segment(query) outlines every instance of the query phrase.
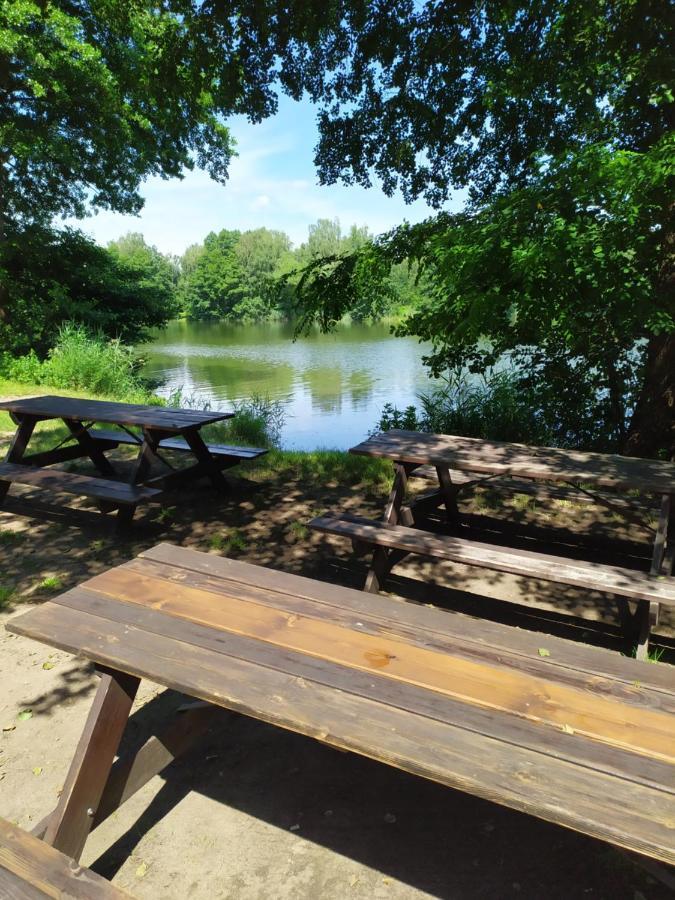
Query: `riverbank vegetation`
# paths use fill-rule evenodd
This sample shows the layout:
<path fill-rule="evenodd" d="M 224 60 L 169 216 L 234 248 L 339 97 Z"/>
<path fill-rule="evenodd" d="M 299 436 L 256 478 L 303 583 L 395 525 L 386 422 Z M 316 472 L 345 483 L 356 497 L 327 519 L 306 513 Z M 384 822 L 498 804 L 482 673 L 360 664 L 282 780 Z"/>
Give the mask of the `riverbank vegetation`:
<path fill-rule="evenodd" d="M 432 343 L 426 361 L 432 374 L 467 371 L 486 376 L 506 353 L 516 366 L 518 392 L 529 398 L 535 422 L 556 422 L 559 443 L 663 458 L 675 456 L 674 148 L 671 73 L 672 22 L 659 0 L 533 4 L 370 3 L 294 4 L 288 17 L 260 17 L 255 5 L 237 4 L 219 12 L 202 3 L 11 3 L 0 8 L 0 144 L 0 348 L 18 357 L 32 350 L 46 362 L 59 325 L 72 320 L 113 338 L 136 342 L 177 314 L 244 321 L 300 313 L 302 325 L 329 328 L 346 315 L 362 320 L 398 313 L 398 331 Z M 139 188 L 148 176 L 176 177 L 198 165 L 224 184 L 235 147 L 225 122 L 236 113 L 257 122 L 277 111 L 279 89 L 297 100 L 306 95 L 317 106 L 319 135 L 315 158 L 320 183 L 380 184 L 386 193 L 424 199 L 439 212 L 419 225 L 404 225 L 377 239 L 356 229 L 344 236 L 332 222 L 319 222 L 305 245 L 293 252 L 281 231 L 216 232 L 178 261 L 166 259 L 134 234 L 103 250 L 74 230 L 54 230 L 57 217 L 81 217 L 98 208 L 133 214 L 143 206 Z M 443 207 L 458 189 L 467 196 L 463 210 L 450 214 Z"/>

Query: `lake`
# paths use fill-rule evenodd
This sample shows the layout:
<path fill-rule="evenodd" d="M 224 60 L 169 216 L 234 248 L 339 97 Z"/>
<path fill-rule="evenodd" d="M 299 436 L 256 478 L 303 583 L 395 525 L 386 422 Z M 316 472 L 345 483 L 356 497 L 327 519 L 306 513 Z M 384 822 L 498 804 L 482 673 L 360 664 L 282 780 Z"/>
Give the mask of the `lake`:
<path fill-rule="evenodd" d="M 393 338 L 388 325 L 341 324 L 335 332 L 324 336 L 317 332 L 293 341 L 293 326 L 285 322 L 244 325 L 176 321 L 157 334 L 153 342 L 138 349 L 147 361 L 144 374 L 163 382 L 157 393 L 166 396 L 178 389 L 198 401 L 209 401 L 213 408 L 229 409 L 234 401 L 245 400 L 256 394 L 284 402 L 286 418 L 281 445 L 291 449 L 347 448 L 365 438 L 377 423 L 384 403 L 390 402 L 401 408 L 415 402 L 417 394 L 431 385 L 421 359 L 425 347 L 413 338 Z"/>

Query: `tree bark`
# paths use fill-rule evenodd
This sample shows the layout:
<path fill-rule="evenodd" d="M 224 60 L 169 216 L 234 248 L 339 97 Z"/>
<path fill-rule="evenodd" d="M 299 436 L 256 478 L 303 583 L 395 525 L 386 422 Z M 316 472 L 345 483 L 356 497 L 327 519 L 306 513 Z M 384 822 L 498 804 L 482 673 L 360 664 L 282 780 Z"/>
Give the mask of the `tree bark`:
<path fill-rule="evenodd" d="M 675 458 L 675 334 L 662 334 L 652 336 L 648 343 L 644 382 L 631 421 L 623 453 L 630 456 Z"/>

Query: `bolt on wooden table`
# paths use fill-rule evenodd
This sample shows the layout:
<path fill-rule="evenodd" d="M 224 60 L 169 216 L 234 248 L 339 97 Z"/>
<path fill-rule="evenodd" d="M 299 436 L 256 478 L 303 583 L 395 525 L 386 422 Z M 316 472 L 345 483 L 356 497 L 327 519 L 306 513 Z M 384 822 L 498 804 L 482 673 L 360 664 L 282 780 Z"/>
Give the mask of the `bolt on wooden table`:
<path fill-rule="evenodd" d="M 55 810 L 32 832 L 68 856 L 79 858 L 89 832 L 206 731 L 221 706 L 581 832 L 666 863 L 675 863 L 675 680 L 670 666 L 649 664 L 554 637 L 546 637 L 547 656 L 540 655 L 541 634 L 377 596 L 172 545 L 161 544 L 8 622 L 8 630 L 95 662 L 100 675 L 99 687 Z M 188 711 L 130 757 L 115 759 L 141 677 L 207 703 Z"/>
<path fill-rule="evenodd" d="M 636 642 L 638 657 L 647 657 L 650 630 L 657 624 L 660 604 L 675 605 L 675 580 L 671 577 L 675 555 L 675 464 L 661 461 L 492 441 L 456 436 L 395 430 L 375 435 L 351 449 L 350 453 L 392 460 L 396 474 L 382 520 L 378 522 L 347 515 L 317 517 L 310 526 L 318 530 L 350 537 L 356 548 L 375 547 L 364 590 L 375 592 L 381 588 L 390 570 L 410 552 L 604 592 L 616 596 L 626 634 Z M 552 556 L 525 550 L 518 551 L 472 540 L 468 529 L 462 530 L 457 500 L 459 491 L 468 485 L 490 484 L 492 478 L 515 478 L 514 492 L 522 489 L 523 478 L 529 483 L 553 482 L 598 499 L 606 505 L 615 505 L 613 495 L 599 495 L 580 485 L 589 485 L 624 495 L 633 490 L 660 497 L 660 508 L 649 573 Z M 407 480 L 422 471 L 437 481 L 438 488 L 406 506 Z M 435 511 L 443 505 L 446 521 L 454 535 L 433 534 L 426 530 L 430 511 Z M 631 498 L 618 496 L 616 504 L 624 515 L 634 512 Z M 638 604 L 633 613 L 628 606 L 629 601 Z"/>
<path fill-rule="evenodd" d="M 53 396 L 2 401 L 0 410 L 8 410 L 17 427 L 4 463 L 0 465 L 0 503 L 4 498 L 13 482 L 39 486 L 47 489 L 94 497 L 104 513 L 117 508 L 119 523 L 130 523 L 139 502 L 157 497 L 162 488 L 206 475 L 218 490 L 225 487 L 222 469 L 240 460 L 236 448 L 228 448 L 230 453 L 221 453 L 205 444 L 199 430 L 204 426 L 233 417 L 233 412 L 214 412 Z M 61 418 L 69 432 L 68 437 L 49 450 L 31 454 L 26 452 L 37 422 Z M 114 465 L 104 454 L 121 443 L 138 445 L 138 454 L 129 479 L 125 482 L 112 480 L 117 474 Z M 93 477 L 45 468 L 54 464 L 87 456 L 102 477 Z M 179 450 L 192 455 L 197 461 L 192 465 L 175 470 L 162 450 Z M 150 477 L 151 466 L 158 461 L 165 463 L 174 471 L 154 478 Z M 97 423 L 114 424 L 121 428 L 119 432 L 98 431 L 91 428 Z M 140 435 L 132 431 L 134 427 L 140 430 Z"/>

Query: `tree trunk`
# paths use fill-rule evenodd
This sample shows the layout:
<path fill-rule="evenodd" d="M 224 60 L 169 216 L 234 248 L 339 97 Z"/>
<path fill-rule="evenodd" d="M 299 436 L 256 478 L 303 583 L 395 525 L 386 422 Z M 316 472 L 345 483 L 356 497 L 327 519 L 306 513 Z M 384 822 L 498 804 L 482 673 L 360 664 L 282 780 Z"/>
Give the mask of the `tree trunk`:
<path fill-rule="evenodd" d="M 653 335 L 648 344 L 644 382 L 632 418 L 623 453 L 630 456 L 655 457 L 675 458 L 675 334 Z"/>

